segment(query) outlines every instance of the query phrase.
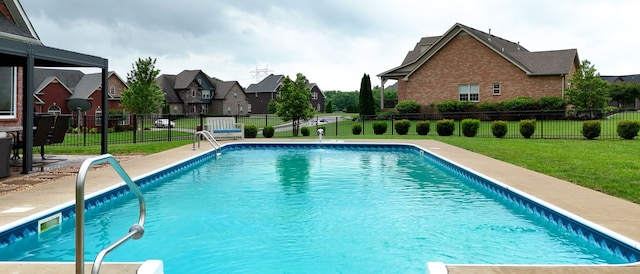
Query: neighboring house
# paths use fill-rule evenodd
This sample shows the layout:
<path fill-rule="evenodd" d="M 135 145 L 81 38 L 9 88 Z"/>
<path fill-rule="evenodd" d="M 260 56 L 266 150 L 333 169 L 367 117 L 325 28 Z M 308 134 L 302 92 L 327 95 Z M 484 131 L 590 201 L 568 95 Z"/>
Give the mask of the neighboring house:
<path fill-rule="evenodd" d="M 600 76 L 600 78 L 611 83 L 620 83 L 618 82 L 635 83 L 640 84 L 640 74 L 634 74 L 634 75 L 612 76 Z M 612 102 L 609 104 L 613 106 L 624 107 L 629 107 L 637 109 L 640 109 L 640 98 L 636 98 L 635 103 L 633 106 L 622 106 L 617 102 Z"/>
<path fill-rule="evenodd" d="M 237 115 L 240 109 L 244 113 L 248 106 L 244 92 L 241 87 L 234 87 L 233 82 L 223 82 L 223 90 L 219 90 L 215 82 L 220 80 L 215 80 L 200 70 L 185 70 L 177 75 L 170 75 L 166 74 L 160 75 L 157 79 L 158 84 L 165 94 L 165 101 L 167 105 L 168 113 L 172 114 L 187 115 L 193 115 L 213 113 Z M 231 114 L 227 111 L 231 107 Z M 233 97 L 234 91 L 236 98 Z"/>
<path fill-rule="evenodd" d="M 218 112 L 224 115 L 248 115 L 248 103 L 246 94 L 243 87 L 236 81 L 223 81 L 215 78 L 211 78 L 216 87 L 216 91 L 212 105 L 212 109 L 214 112 Z"/>
<path fill-rule="evenodd" d="M 250 106 L 250 112 L 253 114 L 268 114 L 268 105 L 271 100 L 275 100 L 285 77 L 282 75 L 277 75 L 271 74 L 258 83 L 249 85 L 246 89 L 247 96 Z M 306 83 L 311 92 L 310 105 L 319 112 L 324 112 L 326 98 L 323 92 L 316 83 Z"/>
<path fill-rule="evenodd" d="M 458 23 L 441 36 L 422 38 L 406 56 L 400 66 L 394 68 L 379 74 L 383 86 L 386 81 L 392 79 L 398 81 L 398 101 L 414 100 L 424 106 L 437 102 L 448 100 L 454 100 L 478 102 L 489 101 L 500 101 L 525 96 L 536 98 L 543 96 L 552 96 L 563 97 L 569 81 L 580 62 L 576 49 L 530 52 L 519 44 L 503 39 L 492 34 L 483 32 Z"/>
<path fill-rule="evenodd" d="M 36 68 L 34 71 L 34 81 L 36 88 L 34 95 L 35 105 L 35 112 L 45 113 L 68 114 L 78 111 L 70 108 L 67 104 L 69 99 L 82 99 L 91 103 L 91 108 L 83 111 L 84 114 L 91 116 L 101 116 L 103 107 L 101 107 L 102 99 L 102 73 L 85 74 L 80 70 L 50 69 Z M 128 87 L 125 81 L 115 72 L 108 72 L 108 82 L 109 90 L 107 93 L 108 109 L 126 111 L 120 107 L 120 98 L 122 91 Z M 119 124 L 126 125 L 130 123 L 129 119 L 125 119 Z M 95 126 L 101 126 L 99 122 L 99 118 L 96 118 L 98 122 Z M 86 126 L 91 126 L 95 123 L 92 122 Z"/>

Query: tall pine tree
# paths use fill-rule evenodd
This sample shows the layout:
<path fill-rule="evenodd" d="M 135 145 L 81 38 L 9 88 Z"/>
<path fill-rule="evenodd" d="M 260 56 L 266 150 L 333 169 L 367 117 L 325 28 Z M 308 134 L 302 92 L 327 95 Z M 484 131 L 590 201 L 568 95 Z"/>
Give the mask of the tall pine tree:
<path fill-rule="evenodd" d="M 359 97 L 359 101 L 360 115 L 375 115 L 375 102 L 373 97 L 369 75 L 365 73 L 361 81 L 361 85 Z"/>

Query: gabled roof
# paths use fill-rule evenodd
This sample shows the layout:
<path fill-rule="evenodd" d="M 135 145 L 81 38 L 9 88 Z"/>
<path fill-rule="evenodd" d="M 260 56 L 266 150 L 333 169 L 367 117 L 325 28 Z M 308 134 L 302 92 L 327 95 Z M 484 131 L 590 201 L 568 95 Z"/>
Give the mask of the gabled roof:
<path fill-rule="evenodd" d="M 443 36 L 426 37 L 416 44 L 414 50 L 410 51 L 401 65 L 377 75 L 382 78 L 396 78 L 403 77 L 407 79 L 425 63 L 449 42 L 461 33 L 466 33 L 492 50 L 519 68 L 528 75 L 544 75 L 567 74 L 571 71 L 572 64 L 576 64 L 578 58 L 576 49 L 536 52 L 530 52 L 518 43 L 515 43 L 488 33 L 483 32 L 456 22 Z"/>
<path fill-rule="evenodd" d="M 165 94 L 165 99 L 166 103 L 171 104 L 178 104 L 183 103 L 181 99 L 174 90 L 176 75 L 162 74 L 156 79 L 157 85 L 163 90 Z"/>
<path fill-rule="evenodd" d="M 39 95 L 43 95 L 42 91 L 50 84 L 54 82 L 58 82 L 59 83 L 67 90 L 69 94 L 73 94 L 72 90 L 63 82 L 61 80 L 54 76 L 49 76 L 39 83 L 34 92 L 34 96 Z"/>
<path fill-rule="evenodd" d="M 309 83 L 309 81 L 306 85 L 310 90 L 314 90 L 313 89 L 315 86 L 321 94 L 324 99 L 326 97 L 322 89 L 320 89 L 318 85 L 315 83 Z"/>
<path fill-rule="evenodd" d="M 265 92 L 269 93 L 273 93 L 278 92 L 280 86 L 281 86 L 284 75 L 277 75 L 271 74 L 265 78 L 257 84 L 252 84 L 247 87 L 245 91 L 247 93 L 263 93 Z"/>
<path fill-rule="evenodd" d="M 607 81 L 611 83 L 620 82 L 636 83 L 640 83 L 640 74 L 635 74 L 633 75 L 611 76 L 600 76 L 601 78 L 602 79 Z"/>
<path fill-rule="evenodd" d="M 76 85 L 73 89 L 73 94 L 68 98 L 72 99 L 74 98 L 89 99 L 92 93 L 101 88 L 102 84 L 102 73 L 93 73 L 91 74 L 85 74 Z M 111 77 L 116 72 L 109 72 L 107 78 Z M 108 98 L 113 98 L 110 94 Z"/>
<path fill-rule="evenodd" d="M 215 78 L 211 78 L 211 81 L 215 84 L 216 90 L 215 94 L 214 95 L 214 99 L 218 99 L 219 100 L 226 98 L 227 94 L 231 91 L 234 85 L 238 85 L 242 90 L 242 86 L 236 81 L 223 81 L 219 79 Z"/>
<path fill-rule="evenodd" d="M 41 90 L 54 78 L 56 79 L 65 86 L 73 93 L 73 90 L 84 75 L 83 71 L 77 70 L 55 69 L 34 68 L 34 83 L 37 87 L 36 92 L 38 92 Z"/>
<path fill-rule="evenodd" d="M 21 4 L 18 0 L 5 0 L 0 2 L 0 6 L 5 6 L 9 13 L 9 17 L 0 16 L 0 36 L 8 39 L 42 45 L 42 43 L 39 38 L 25 12 Z"/>
<path fill-rule="evenodd" d="M 173 88 L 177 90 L 183 89 L 187 89 L 191 83 L 195 80 L 197 75 L 202 74 L 204 79 L 210 81 L 210 85 L 213 86 L 215 85 L 211 81 L 207 74 L 200 70 L 184 70 L 177 75 L 176 76 Z"/>

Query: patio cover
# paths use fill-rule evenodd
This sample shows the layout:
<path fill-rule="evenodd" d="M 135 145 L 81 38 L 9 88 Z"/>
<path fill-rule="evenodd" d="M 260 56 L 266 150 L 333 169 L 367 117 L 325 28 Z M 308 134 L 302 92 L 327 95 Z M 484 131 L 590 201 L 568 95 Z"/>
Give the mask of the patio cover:
<path fill-rule="evenodd" d="M 102 69 L 102 99 L 101 106 L 103 110 L 103 118 L 101 121 L 102 128 L 107 128 L 108 114 L 108 83 L 107 79 L 108 73 L 108 60 L 103 58 L 69 51 L 45 46 L 27 41 L 13 40 L 2 37 L 0 37 L 0 66 L 4 66 L 23 67 L 23 73 L 22 124 L 24 131 L 24 136 L 33 136 L 34 99 L 33 95 L 35 90 L 34 77 L 34 67 L 90 67 Z M 25 148 L 23 152 L 22 173 L 26 174 L 31 171 L 33 164 L 33 138 L 25 138 Z M 101 154 L 107 154 L 107 130 L 102 130 L 101 135 Z"/>

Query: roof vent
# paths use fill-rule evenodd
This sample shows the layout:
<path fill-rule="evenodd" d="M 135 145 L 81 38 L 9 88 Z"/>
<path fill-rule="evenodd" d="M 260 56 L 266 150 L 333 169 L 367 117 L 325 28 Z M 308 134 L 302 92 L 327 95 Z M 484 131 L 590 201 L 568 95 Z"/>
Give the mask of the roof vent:
<path fill-rule="evenodd" d="M 504 47 L 501 48 L 502 52 L 504 52 Z"/>
<path fill-rule="evenodd" d="M 489 29 L 488 32 L 489 36 L 488 37 L 488 41 L 491 41 L 491 29 Z"/>
<path fill-rule="evenodd" d="M 518 40 L 517 45 L 517 50 L 520 50 L 520 43 Z"/>

